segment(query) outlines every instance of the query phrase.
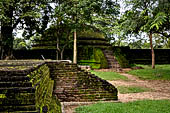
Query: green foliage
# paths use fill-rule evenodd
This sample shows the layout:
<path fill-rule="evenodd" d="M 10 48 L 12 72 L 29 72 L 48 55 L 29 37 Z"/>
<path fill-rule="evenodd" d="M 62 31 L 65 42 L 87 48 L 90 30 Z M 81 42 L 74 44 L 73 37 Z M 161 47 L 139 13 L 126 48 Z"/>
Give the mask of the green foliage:
<path fill-rule="evenodd" d="M 122 94 L 131 93 L 137 93 L 150 91 L 150 89 L 142 87 L 136 86 L 127 86 L 129 87 L 125 86 L 118 86 L 117 89 L 118 87 L 118 92 Z"/>
<path fill-rule="evenodd" d="M 115 45 L 119 46 L 125 42 L 125 41 L 132 46 L 136 46 L 136 48 L 146 48 L 143 42 L 146 37 L 143 38 L 143 34 L 148 34 L 150 31 L 152 34 L 156 34 L 159 35 L 159 39 L 160 39 L 164 37 L 168 38 L 163 40 L 168 40 L 170 36 L 169 33 L 166 32 L 169 31 L 169 27 L 168 27 L 170 20 L 169 16 L 170 12 L 169 13 L 170 2 L 167 1 L 169 0 L 149 0 L 145 1 L 141 0 L 124 0 L 119 3 L 124 4 L 122 6 L 125 10 L 119 18 L 115 23 L 115 26 L 112 28 L 114 29 L 113 31 L 117 38 L 114 42 Z M 135 36 L 135 41 L 138 41 L 138 42 L 135 42 L 133 40 Z M 141 44 L 139 44 L 139 41 L 137 40 L 141 40 Z M 134 45 L 132 45 L 132 40 L 134 43 Z M 156 37 L 153 37 L 153 41 L 154 39 Z"/>
<path fill-rule="evenodd" d="M 6 98 L 6 94 L 0 94 L 0 99 Z"/>
<path fill-rule="evenodd" d="M 165 13 L 163 12 L 159 12 L 155 17 L 152 23 L 151 24 L 150 30 L 151 29 L 157 28 L 155 29 L 159 30 L 160 26 L 162 26 L 164 22 L 165 22 L 167 17 Z"/>
<path fill-rule="evenodd" d="M 31 45 L 28 45 L 24 39 L 19 38 L 15 38 L 13 44 L 13 49 L 27 49 L 31 48 Z"/>
<path fill-rule="evenodd" d="M 128 80 L 128 78 L 115 72 L 105 72 L 95 71 L 91 71 L 92 74 L 94 74 L 99 77 L 105 80 Z"/>
<path fill-rule="evenodd" d="M 29 0 L 1 0 L 0 3 L 0 21 L 1 35 L 0 39 L 2 42 L 0 46 L 0 55 L 0 59 L 4 59 L 7 57 L 12 56 L 13 43 L 14 37 L 13 35 L 16 35 L 18 29 L 19 30 L 23 30 L 23 34 L 22 34 L 25 39 L 29 39 L 31 37 L 30 36 L 42 34 L 47 27 L 47 25 L 50 19 L 53 12 L 51 5 L 49 3 L 51 0 L 46 1 L 42 0 L 33 0 L 35 1 Z M 25 46 L 24 43 L 21 43 L 20 46 Z M 15 34 L 14 32 L 15 30 Z"/>
<path fill-rule="evenodd" d="M 170 69 L 169 71 L 170 65 L 156 65 L 156 68 L 155 69 L 151 69 L 151 66 L 147 65 L 138 65 L 141 66 L 145 69 L 132 70 L 128 72 L 128 73 L 136 76 L 142 79 L 153 80 L 170 80 Z"/>
<path fill-rule="evenodd" d="M 114 55 L 116 58 L 116 59 L 119 63 L 122 68 L 130 67 L 129 61 L 127 59 L 125 54 L 123 53 L 122 52 L 120 48 L 116 48 L 114 51 Z"/>
<path fill-rule="evenodd" d="M 93 48 L 93 53 L 90 53 L 90 51 L 87 51 L 91 48 L 86 48 L 86 51 L 84 53 L 80 53 L 84 55 L 82 56 L 86 56 L 81 58 L 85 58 L 85 57 L 89 59 L 83 60 L 84 59 L 80 60 L 79 59 L 79 64 L 84 65 L 89 65 L 94 69 L 107 68 L 108 66 L 107 60 L 104 55 L 101 49 L 99 48 Z M 92 55 L 88 58 L 87 56 L 89 56 L 89 54 Z"/>
<path fill-rule="evenodd" d="M 93 69 L 100 69 L 100 62 L 98 62 L 94 59 L 89 59 L 91 60 L 80 60 L 79 63 L 81 65 L 87 65 L 91 67 Z"/>
<path fill-rule="evenodd" d="M 107 68 L 108 67 L 108 63 L 107 60 L 104 55 L 101 49 L 97 48 L 95 48 L 94 51 L 94 59 L 98 62 L 100 62 L 100 68 Z"/>
<path fill-rule="evenodd" d="M 139 101 L 124 103 L 99 103 L 87 106 L 83 106 L 78 108 L 76 108 L 76 113 L 170 113 L 170 101 L 168 100 L 142 100 L 144 101 Z"/>
<path fill-rule="evenodd" d="M 25 0 L 27 1 L 19 0 L 4 0 L 0 2 L 0 17 L 1 25 L 4 26 L 10 26 L 12 27 L 8 30 L 13 29 L 11 30 L 18 29 L 24 29 L 24 35 L 31 35 L 35 33 L 34 29 L 35 30 L 39 33 L 43 33 L 42 32 L 47 26 L 50 16 L 51 16 L 52 8 L 49 3 L 51 1 L 37 0 L 32 1 L 30 0 Z"/>

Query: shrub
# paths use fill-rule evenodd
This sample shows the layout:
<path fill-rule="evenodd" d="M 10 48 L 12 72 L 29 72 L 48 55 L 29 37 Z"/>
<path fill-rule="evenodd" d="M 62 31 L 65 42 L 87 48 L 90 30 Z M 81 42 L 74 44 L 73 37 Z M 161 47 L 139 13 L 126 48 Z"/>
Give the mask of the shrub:
<path fill-rule="evenodd" d="M 114 51 L 114 55 L 116 58 L 116 59 L 119 63 L 122 68 L 130 67 L 129 61 L 126 59 L 126 55 L 123 53 L 122 52 L 120 48 L 116 48 Z"/>
<path fill-rule="evenodd" d="M 104 55 L 101 49 L 99 48 L 93 48 L 93 53 L 91 53 L 93 54 L 89 53 L 89 50 L 88 53 L 83 54 L 84 56 L 88 56 L 86 55 L 85 54 L 90 54 L 91 55 L 89 59 L 84 60 L 80 60 L 79 63 L 83 65 L 90 65 L 93 69 L 106 68 L 108 67 L 108 63 L 107 60 Z M 84 58 L 83 56 L 82 58 Z"/>
<path fill-rule="evenodd" d="M 101 49 L 97 48 L 95 48 L 94 53 L 94 59 L 99 62 L 100 62 L 100 68 L 108 68 L 108 64 L 107 60 L 104 55 Z"/>

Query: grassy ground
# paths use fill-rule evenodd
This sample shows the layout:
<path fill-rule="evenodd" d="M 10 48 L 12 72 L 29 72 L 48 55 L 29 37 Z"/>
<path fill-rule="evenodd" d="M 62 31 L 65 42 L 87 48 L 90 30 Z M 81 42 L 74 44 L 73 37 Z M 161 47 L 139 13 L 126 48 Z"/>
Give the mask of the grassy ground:
<path fill-rule="evenodd" d="M 123 94 L 132 93 L 137 93 L 150 91 L 152 89 L 144 88 L 145 87 L 132 86 L 126 87 L 128 86 L 118 86 L 117 88 L 119 92 L 119 93 Z"/>
<path fill-rule="evenodd" d="M 143 100 L 145 101 L 140 101 L 125 103 L 99 103 L 87 106 L 83 106 L 76 109 L 76 113 L 170 113 L 170 100 L 157 100 L 153 101 L 149 100 Z"/>
<path fill-rule="evenodd" d="M 87 106 L 81 106 L 83 107 L 76 108 L 76 113 L 170 113 L 170 100 L 142 100 L 144 101 L 139 101 L 124 103 L 100 103 Z M 149 65 L 139 65 L 137 66 L 141 66 L 145 69 L 134 70 L 127 72 L 130 74 L 135 75 L 142 79 L 157 80 L 170 80 L 170 65 L 156 65 L 156 69 L 151 69 L 151 66 Z M 106 80 L 128 80 L 127 78 L 121 75 L 114 72 L 97 72 L 93 71 L 91 72 L 102 78 Z M 118 88 L 119 92 L 123 94 L 126 93 L 134 93 L 143 92 L 151 90 L 152 89 L 148 89 L 140 87 L 132 86 L 128 87 L 124 86 L 119 86 Z"/>
<path fill-rule="evenodd" d="M 106 80 L 128 80 L 128 78 L 119 74 L 115 72 L 103 72 L 91 71 L 92 74 L 94 74 L 99 77 Z"/>
<path fill-rule="evenodd" d="M 144 69 L 133 70 L 128 72 L 130 74 L 137 76 L 142 79 L 155 80 L 170 80 L 170 65 L 156 65 L 156 68 L 154 69 L 152 69 L 150 65 L 137 65 L 143 67 Z"/>

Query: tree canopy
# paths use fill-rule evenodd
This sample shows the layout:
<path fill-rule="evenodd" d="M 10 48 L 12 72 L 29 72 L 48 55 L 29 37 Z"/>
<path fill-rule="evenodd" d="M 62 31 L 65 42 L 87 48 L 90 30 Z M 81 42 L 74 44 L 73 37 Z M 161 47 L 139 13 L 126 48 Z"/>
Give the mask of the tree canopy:
<path fill-rule="evenodd" d="M 107 33 L 107 29 L 110 25 L 111 27 L 111 21 L 119 12 L 119 6 L 116 1 L 112 0 L 47 0 L 49 1 L 43 0 L 2 0 L 0 3 L 0 13 L 1 31 L 1 35 L 0 39 L 1 43 L 0 49 L 1 53 L 1 59 L 3 59 L 7 56 L 11 56 L 12 53 L 13 41 L 15 33 L 15 30 L 21 29 L 24 30 L 23 36 L 27 38 L 28 38 L 36 34 L 43 34 L 46 28 L 49 27 L 49 22 L 52 26 L 56 26 L 58 30 L 58 34 L 57 34 L 61 39 L 61 30 L 63 29 L 63 25 L 71 29 L 72 30 L 69 30 L 68 34 L 64 35 L 70 37 L 71 33 L 76 29 L 77 30 L 85 29 L 86 27 L 84 26 L 89 25 L 94 26 L 102 29 L 103 32 Z M 108 20 L 107 22 L 104 20 Z"/>
<path fill-rule="evenodd" d="M 24 30 L 24 34 L 22 34 L 29 37 L 32 35 L 36 33 L 42 33 L 45 29 L 47 26 L 48 22 L 50 18 L 50 15 L 52 8 L 49 3 L 49 0 L 48 2 L 44 0 L 3 0 L 1 1 L 0 2 L 0 15 L 1 29 L 1 33 L 0 42 L 1 40 L 0 50 L 1 56 L 0 54 L 0 59 L 4 59 L 5 57 L 10 56 L 12 55 L 12 51 L 14 36 L 14 30 L 18 29 L 22 29 Z"/>
<path fill-rule="evenodd" d="M 167 0 L 161 1 L 163 0 L 124 0 L 124 1 L 128 7 L 127 9 L 121 18 L 120 18 L 118 26 L 118 33 L 122 32 L 123 35 L 135 34 L 139 34 L 144 32 L 148 34 L 150 41 L 150 46 L 152 50 L 152 66 L 154 69 L 154 54 L 152 42 L 152 36 L 153 34 L 157 34 L 162 35 L 168 38 L 170 33 L 169 25 L 170 23 L 170 9 L 169 11 L 170 6 L 170 2 Z"/>

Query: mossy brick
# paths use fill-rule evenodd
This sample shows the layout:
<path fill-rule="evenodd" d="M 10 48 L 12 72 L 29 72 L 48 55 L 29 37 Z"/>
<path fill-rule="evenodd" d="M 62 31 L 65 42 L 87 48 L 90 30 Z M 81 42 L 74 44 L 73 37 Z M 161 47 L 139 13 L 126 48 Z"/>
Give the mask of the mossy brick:
<path fill-rule="evenodd" d="M 14 88 L 0 88 L 0 94 L 3 93 L 1 94 L 10 93 L 34 93 L 35 92 L 35 88 L 31 87 L 24 87 L 18 88 L 12 87 Z"/>
<path fill-rule="evenodd" d="M 21 82 L 19 81 L 25 82 L 30 80 L 30 78 L 26 76 L 0 76 L 0 82 L 16 82 L 14 81 Z"/>
<path fill-rule="evenodd" d="M 0 88 L 2 88 L 9 87 L 7 88 L 12 87 L 32 87 L 32 83 L 28 82 L 0 82 Z"/>
<path fill-rule="evenodd" d="M 56 112 L 57 110 L 57 108 L 59 113 L 61 112 L 59 111 L 61 111 L 59 106 L 62 106 L 60 105 L 55 105 L 57 104 L 53 102 L 53 105 L 51 105 L 52 103 L 51 104 L 52 100 L 52 96 L 53 88 L 54 80 L 53 82 L 50 78 L 50 74 L 49 69 L 47 66 L 48 65 L 43 65 L 43 66 L 38 69 L 38 70 L 31 74 L 33 74 L 37 75 L 33 78 L 32 83 L 33 81 L 36 88 L 36 105 L 39 110 L 40 108 L 40 112 L 42 112 L 42 107 L 44 106 L 48 106 L 48 109 L 51 110 L 55 109 Z M 51 108 L 52 106 L 56 106 L 55 108 Z"/>
<path fill-rule="evenodd" d="M 21 99 L 23 98 L 17 99 L 13 99 L 9 98 L 11 99 L 5 98 L 4 99 L 0 99 L 0 106 L 5 105 L 5 106 L 16 105 L 35 105 L 35 99 L 34 98 L 30 99 Z"/>
<path fill-rule="evenodd" d="M 10 77 L 15 76 L 24 76 L 28 74 L 29 72 L 30 74 L 30 70 L 20 71 L 16 71 L 18 70 L 14 71 L 0 71 L 0 76 L 12 76 Z"/>
<path fill-rule="evenodd" d="M 11 99 L 31 99 L 35 98 L 35 93 L 7 93 L 5 94 L 6 98 Z"/>
<path fill-rule="evenodd" d="M 36 111 L 36 109 L 35 105 L 29 105 L 15 106 L 4 106 L 6 105 L 0 107 L 0 109 L 1 112 L 9 112 L 7 113 L 11 112 L 22 111 L 26 112 L 24 111 Z"/>
<path fill-rule="evenodd" d="M 98 94 L 96 97 L 96 100 L 95 98 L 95 94 L 98 93 L 107 93 L 112 92 L 113 89 L 115 93 L 118 90 L 115 90 L 114 86 L 112 86 L 113 88 L 112 89 L 107 86 L 111 84 L 105 84 L 108 82 L 101 79 L 94 75 L 91 75 L 91 73 L 85 71 L 79 70 L 70 69 L 69 71 L 65 70 L 65 69 L 64 65 L 63 68 L 59 70 L 55 71 L 57 72 L 52 74 L 57 74 L 52 76 L 57 76 L 55 82 L 56 82 L 55 85 L 61 86 L 59 88 L 63 90 L 61 92 L 57 92 L 57 90 L 55 92 L 56 95 L 59 96 L 60 100 L 63 101 L 80 101 L 85 100 L 87 101 L 103 100 L 104 96 L 102 97 L 101 98 Z M 82 96 L 82 94 L 89 95 L 93 95 L 93 96 L 86 96 L 86 99 L 81 98 Z M 70 96 L 75 97 L 73 96 L 78 97 L 73 100 L 74 98 L 66 100 L 67 96 L 69 98 Z M 60 73 L 67 73 L 66 75 L 64 74 L 60 75 Z M 110 98 L 110 100 L 114 100 L 115 98 Z M 71 68 L 71 64 L 67 67 Z M 106 88 L 102 88 L 106 86 L 108 87 Z M 80 91 L 78 91 L 74 89 L 78 89 Z M 57 89 L 58 88 L 56 86 L 55 88 Z M 94 99 L 92 97 L 94 96 Z M 53 71 L 52 69 L 51 71 Z M 111 96 L 113 97 L 113 95 Z M 71 77 L 68 77 L 69 76 Z M 73 83 L 74 82 L 76 83 Z M 76 95 L 78 96 L 75 96 Z"/>

